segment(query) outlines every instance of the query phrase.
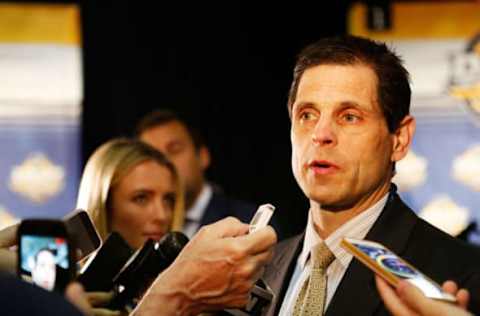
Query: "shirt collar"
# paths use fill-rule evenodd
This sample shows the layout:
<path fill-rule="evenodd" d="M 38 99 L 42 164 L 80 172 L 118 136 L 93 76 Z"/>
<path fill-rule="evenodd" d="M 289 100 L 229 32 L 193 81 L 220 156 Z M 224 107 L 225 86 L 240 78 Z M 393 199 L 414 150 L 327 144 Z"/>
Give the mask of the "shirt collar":
<path fill-rule="evenodd" d="M 328 237 L 324 240 L 327 246 L 338 260 L 343 267 L 346 268 L 352 259 L 352 255 L 342 248 L 340 244 L 342 239 L 346 237 L 358 239 L 363 239 L 371 228 L 382 211 L 388 199 L 388 193 L 379 200 L 379 201 L 369 208 L 348 221 L 341 226 Z M 302 251 L 299 257 L 298 262 L 303 269 L 307 264 L 310 254 L 312 248 L 323 240 L 317 233 L 314 228 L 312 216 L 312 211 L 310 208 L 303 247 Z"/>
<path fill-rule="evenodd" d="M 200 193 L 192 207 L 187 210 L 186 213 L 186 219 L 187 219 L 194 222 L 199 222 L 202 217 L 211 198 L 213 194 L 213 190 L 210 184 L 205 183 L 207 184 L 204 184 Z"/>

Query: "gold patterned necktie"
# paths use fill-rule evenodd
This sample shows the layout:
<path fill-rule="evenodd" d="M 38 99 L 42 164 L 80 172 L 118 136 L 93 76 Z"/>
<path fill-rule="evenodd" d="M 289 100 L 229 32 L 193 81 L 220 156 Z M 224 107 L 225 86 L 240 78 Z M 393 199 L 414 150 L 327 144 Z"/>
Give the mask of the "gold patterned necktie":
<path fill-rule="evenodd" d="M 294 307 L 293 316 L 319 316 L 323 315 L 324 303 L 325 303 L 327 279 L 326 278 L 326 271 L 331 262 L 335 259 L 334 255 L 328 248 L 325 243 L 322 242 L 314 247 L 311 254 L 312 266 L 310 276 L 304 283 L 299 293 Z"/>

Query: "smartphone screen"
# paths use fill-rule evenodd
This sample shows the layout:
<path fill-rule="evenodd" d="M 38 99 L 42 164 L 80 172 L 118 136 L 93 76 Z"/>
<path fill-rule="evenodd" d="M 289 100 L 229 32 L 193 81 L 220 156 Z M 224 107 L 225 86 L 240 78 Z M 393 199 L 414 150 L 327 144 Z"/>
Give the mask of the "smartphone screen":
<path fill-rule="evenodd" d="M 32 235 L 22 235 L 20 241 L 20 274 L 23 279 L 43 288 L 50 291 L 58 289 L 63 289 L 70 279 L 70 273 L 69 250 L 66 238 Z"/>
<path fill-rule="evenodd" d="M 371 268 L 380 275 L 385 277 L 385 272 L 398 279 L 404 279 L 417 287 L 429 298 L 439 299 L 454 302 L 455 298 L 448 293 L 444 292 L 440 286 L 435 282 L 427 277 L 394 253 L 382 245 L 378 243 L 362 240 L 357 240 L 345 238 L 346 243 L 352 245 L 345 248 L 350 251 L 352 246 L 357 250 L 352 252 L 357 258 Z M 364 257 L 358 255 L 356 251 L 361 253 Z M 389 282 L 391 278 L 389 278 L 387 274 L 386 279 Z M 364 261 L 367 256 L 370 260 Z"/>

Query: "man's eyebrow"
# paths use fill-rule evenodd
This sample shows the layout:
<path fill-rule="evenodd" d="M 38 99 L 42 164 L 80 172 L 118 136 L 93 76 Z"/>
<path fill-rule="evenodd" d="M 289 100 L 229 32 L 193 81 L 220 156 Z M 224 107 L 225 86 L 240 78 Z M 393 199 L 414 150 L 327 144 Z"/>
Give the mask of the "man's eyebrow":
<path fill-rule="evenodd" d="M 315 105 L 314 104 L 314 102 L 308 101 L 301 101 L 299 102 L 295 102 L 292 107 L 292 111 L 294 111 L 296 109 L 306 107 Z"/>
<path fill-rule="evenodd" d="M 342 108 L 346 109 L 350 108 L 357 109 L 361 111 L 368 112 L 375 112 L 375 107 L 372 108 L 370 104 L 364 104 L 353 101 L 344 101 L 340 104 Z"/>
<path fill-rule="evenodd" d="M 343 107 L 348 108 L 354 107 L 352 108 L 363 108 L 360 104 L 354 101 L 343 101 L 339 104 Z"/>
<path fill-rule="evenodd" d="M 364 106 L 363 106 L 357 102 L 348 100 L 346 101 L 344 101 L 340 102 L 340 106 L 344 108 L 352 107 L 355 108 L 364 108 Z M 315 102 L 309 101 L 301 101 L 299 102 L 294 104 L 294 108 L 300 108 L 312 106 L 316 104 Z"/>
<path fill-rule="evenodd" d="M 183 144 L 185 142 L 180 139 L 173 139 L 171 140 L 167 143 L 167 146 L 170 146 L 179 144 Z"/>

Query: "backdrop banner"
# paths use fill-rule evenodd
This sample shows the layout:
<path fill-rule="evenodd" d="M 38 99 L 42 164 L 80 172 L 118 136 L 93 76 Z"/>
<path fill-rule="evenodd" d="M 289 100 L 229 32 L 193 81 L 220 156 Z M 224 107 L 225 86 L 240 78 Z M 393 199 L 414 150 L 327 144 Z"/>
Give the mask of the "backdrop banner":
<path fill-rule="evenodd" d="M 368 7 L 359 4 L 352 7 L 349 18 L 349 31 L 353 34 L 385 41 L 402 57 L 411 76 L 412 86 L 412 114 L 417 118 L 417 129 L 412 149 L 408 156 L 398 164 L 394 180 L 398 185 L 402 196 L 413 209 L 430 222 L 453 235 L 458 235 L 474 222 L 480 223 L 480 4 L 455 2 L 447 3 L 430 2 L 418 3 L 405 3 L 396 3 L 384 8 Z M 480 243 L 479 236 L 475 232 L 468 236 L 471 242 Z"/>
<path fill-rule="evenodd" d="M 0 226 L 8 225 L 16 219 L 28 217 L 60 217 L 74 208 L 80 172 L 80 118 L 83 93 L 82 83 L 79 9 L 76 5 L 0 4 L 0 85 L 0 144 L 2 151 L 0 158 Z"/>

